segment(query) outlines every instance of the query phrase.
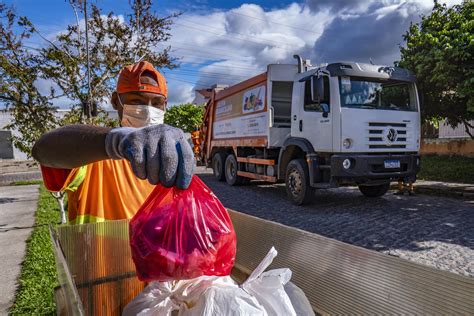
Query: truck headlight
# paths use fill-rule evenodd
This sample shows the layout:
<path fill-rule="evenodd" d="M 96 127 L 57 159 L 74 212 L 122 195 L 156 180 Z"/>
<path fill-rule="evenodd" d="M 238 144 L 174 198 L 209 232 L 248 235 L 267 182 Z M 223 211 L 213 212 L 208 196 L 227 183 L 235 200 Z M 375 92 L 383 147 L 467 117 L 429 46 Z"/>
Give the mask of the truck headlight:
<path fill-rule="evenodd" d="M 344 169 L 346 169 L 346 170 L 350 168 L 351 166 L 351 160 L 349 159 L 344 159 L 342 164 Z"/>
<path fill-rule="evenodd" d="M 352 144 L 352 140 L 349 138 L 347 138 L 343 140 L 343 146 L 345 149 L 349 149 L 350 148 Z"/>

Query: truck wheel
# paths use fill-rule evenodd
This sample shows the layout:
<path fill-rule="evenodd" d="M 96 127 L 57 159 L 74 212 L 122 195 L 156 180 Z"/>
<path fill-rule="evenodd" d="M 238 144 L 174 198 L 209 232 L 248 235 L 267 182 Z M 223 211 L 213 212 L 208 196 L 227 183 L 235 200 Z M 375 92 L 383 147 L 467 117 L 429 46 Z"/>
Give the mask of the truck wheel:
<path fill-rule="evenodd" d="M 360 185 L 358 186 L 360 191 L 364 196 L 369 197 L 379 197 L 384 195 L 388 190 L 390 186 L 390 183 L 386 183 L 384 184 L 371 186 L 365 185 Z"/>
<path fill-rule="evenodd" d="M 286 191 L 289 198 L 294 204 L 299 205 L 309 204 L 313 199 L 314 195 L 314 191 L 309 182 L 309 173 L 307 165 L 303 159 L 295 159 L 290 161 L 286 169 L 286 175 L 285 179 L 286 187 Z"/>
<path fill-rule="evenodd" d="M 225 162 L 225 179 L 228 184 L 232 186 L 244 184 L 244 183 L 248 182 L 246 178 L 237 175 L 238 168 L 238 164 L 236 159 L 234 155 L 232 154 L 227 157 L 227 158 Z"/>
<path fill-rule="evenodd" d="M 225 173 L 224 169 L 225 159 L 225 154 L 221 152 L 216 152 L 218 153 L 215 153 L 212 159 L 212 168 L 214 177 L 219 181 L 224 181 L 225 179 Z"/>

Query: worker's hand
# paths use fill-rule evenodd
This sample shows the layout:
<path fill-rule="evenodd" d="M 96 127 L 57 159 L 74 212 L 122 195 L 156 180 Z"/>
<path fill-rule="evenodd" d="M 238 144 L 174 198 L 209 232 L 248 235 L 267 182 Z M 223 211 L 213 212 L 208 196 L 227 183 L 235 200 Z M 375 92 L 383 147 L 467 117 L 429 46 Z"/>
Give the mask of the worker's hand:
<path fill-rule="evenodd" d="M 140 128 L 124 127 L 112 129 L 107 135 L 105 143 L 106 152 L 111 159 L 126 159 L 130 161 L 133 171 L 138 178 L 143 179 L 147 179 L 152 184 L 156 184 L 160 183 L 168 188 L 175 185 L 179 188 L 185 189 L 190 185 L 194 167 L 194 156 L 190 146 L 181 130 L 164 124 Z"/>

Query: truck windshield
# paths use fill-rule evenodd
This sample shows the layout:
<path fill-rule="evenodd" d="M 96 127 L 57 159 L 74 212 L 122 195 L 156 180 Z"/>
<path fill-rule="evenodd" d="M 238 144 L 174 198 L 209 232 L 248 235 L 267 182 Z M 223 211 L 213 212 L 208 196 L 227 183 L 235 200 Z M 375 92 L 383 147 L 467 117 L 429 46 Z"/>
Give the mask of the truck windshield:
<path fill-rule="evenodd" d="M 341 105 L 343 107 L 367 109 L 392 110 L 403 111 L 417 111 L 415 99 L 415 91 L 412 83 L 396 81 L 379 80 L 371 78 L 344 77 L 340 77 L 339 80 L 340 87 Z"/>

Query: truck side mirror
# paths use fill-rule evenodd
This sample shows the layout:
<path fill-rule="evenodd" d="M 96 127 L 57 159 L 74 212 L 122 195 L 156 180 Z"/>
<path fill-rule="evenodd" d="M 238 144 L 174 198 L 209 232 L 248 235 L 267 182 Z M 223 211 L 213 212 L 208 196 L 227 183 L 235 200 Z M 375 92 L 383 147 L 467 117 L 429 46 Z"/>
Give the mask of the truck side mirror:
<path fill-rule="evenodd" d="M 312 76 L 311 79 L 311 87 L 312 101 L 315 102 L 319 103 L 323 100 L 325 100 L 325 92 L 324 81 L 323 76 Z"/>

